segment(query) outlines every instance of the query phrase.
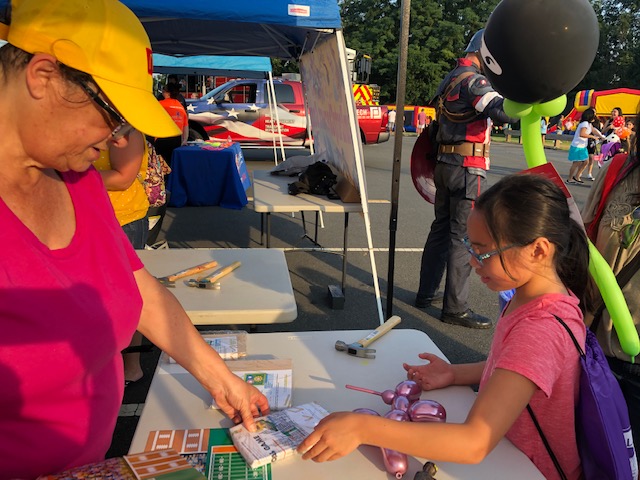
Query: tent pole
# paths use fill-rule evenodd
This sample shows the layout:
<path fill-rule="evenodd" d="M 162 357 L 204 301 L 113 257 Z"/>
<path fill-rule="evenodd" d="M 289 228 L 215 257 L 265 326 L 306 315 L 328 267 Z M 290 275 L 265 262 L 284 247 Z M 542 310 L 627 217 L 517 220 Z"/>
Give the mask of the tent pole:
<path fill-rule="evenodd" d="M 275 93 L 275 89 L 273 81 L 272 73 L 273 72 L 269 71 L 269 89 L 270 87 L 272 92 L 273 104 L 275 113 L 275 117 L 277 126 L 279 142 L 281 151 L 282 159 L 283 161 L 286 160 L 285 152 L 283 144 L 281 125 L 279 119 L 278 107 L 277 100 Z M 272 133 L 273 131 L 273 122 L 272 124 Z"/>
<path fill-rule="evenodd" d="M 268 104 L 269 106 L 270 118 L 274 118 L 273 94 L 271 88 L 272 80 L 273 80 L 271 75 L 269 72 L 268 76 L 267 89 Z M 272 143 L 274 159 L 275 165 L 278 165 L 278 156 L 275 136 L 272 134 Z M 273 130 L 272 133 L 273 134 Z"/>
<path fill-rule="evenodd" d="M 387 299 L 386 318 L 390 318 L 393 314 L 393 310 L 395 254 L 398 214 L 399 186 L 401 167 L 401 156 L 402 152 L 403 130 L 396 127 L 394 138 L 394 148 L 392 173 L 391 206 L 389 228 L 389 246 L 387 292 Z M 396 97 L 396 126 L 400 120 L 404 125 L 404 107 L 406 88 L 406 81 L 410 12 L 411 0 L 402 0 L 401 5 L 400 35 Z"/>

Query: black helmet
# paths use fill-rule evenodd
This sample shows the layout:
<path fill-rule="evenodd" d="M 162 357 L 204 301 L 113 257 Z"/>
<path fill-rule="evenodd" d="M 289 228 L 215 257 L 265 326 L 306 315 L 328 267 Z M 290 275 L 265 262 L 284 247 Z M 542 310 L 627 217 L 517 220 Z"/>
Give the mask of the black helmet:
<path fill-rule="evenodd" d="M 468 45 L 464 51 L 465 53 L 476 52 L 480 50 L 482 42 L 482 37 L 485 29 L 482 28 L 475 33 L 471 39 Z"/>

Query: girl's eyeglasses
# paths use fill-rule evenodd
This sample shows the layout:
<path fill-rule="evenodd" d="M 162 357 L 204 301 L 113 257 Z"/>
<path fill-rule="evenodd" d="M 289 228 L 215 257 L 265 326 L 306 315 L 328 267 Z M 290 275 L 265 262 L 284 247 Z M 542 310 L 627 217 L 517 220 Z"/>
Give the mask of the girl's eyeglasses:
<path fill-rule="evenodd" d="M 103 109 L 114 122 L 109 122 L 113 125 L 116 124 L 111 133 L 112 140 L 116 141 L 131 133 L 134 129 L 116 110 L 99 96 L 99 92 L 96 92 L 85 83 L 81 81 L 77 82 L 89 96 L 99 107 Z"/>
<path fill-rule="evenodd" d="M 461 241 L 466 248 L 469 252 L 480 265 L 483 266 L 483 261 L 491 257 L 499 254 L 509 249 L 519 246 L 518 244 L 512 244 L 502 248 L 482 254 L 478 254 L 470 242 L 468 237 L 466 235 Z"/>

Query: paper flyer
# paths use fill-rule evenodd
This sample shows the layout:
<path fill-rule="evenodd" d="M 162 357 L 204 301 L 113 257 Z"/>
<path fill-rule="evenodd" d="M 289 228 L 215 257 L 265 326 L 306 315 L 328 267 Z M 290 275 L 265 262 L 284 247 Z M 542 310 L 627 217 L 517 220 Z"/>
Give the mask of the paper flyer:
<path fill-rule="evenodd" d="M 231 428 L 229 433 L 236 448 L 252 469 L 278 461 L 294 455 L 297 447 L 313 430 L 320 420 L 329 413 L 317 403 L 313 402 L 274 413 L 256 420 L 257 432 L 250 432 L 242 425 L 237 425 Z"/>

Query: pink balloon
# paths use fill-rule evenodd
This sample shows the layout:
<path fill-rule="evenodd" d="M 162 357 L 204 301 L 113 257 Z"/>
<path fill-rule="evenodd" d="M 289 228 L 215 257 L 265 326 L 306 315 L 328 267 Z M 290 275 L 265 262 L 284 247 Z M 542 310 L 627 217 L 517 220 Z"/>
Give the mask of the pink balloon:
<path fill-rule="evenodd" d="M 392 403 L 392 408 L 395 410 L 400 410 L 406 412 L 411 404 L 410 400 L 407 397 L 398 395 L 394 399 Z"/>
<path fill-rule="evenodd" d="M 353 410 L 354 413 L 367 414 L 371 415 L 380 416 L 379 413 L 374 410 L 367 408 L 358 408 Z"/>
<path fill-rule="evenodd" d="M 396 386 L 395 393 L 398 395 L 404 396 L 408 398 L 410 402 L 416 401 L 420 398 L 422 391 L 422 387 L 415 382 L 411 380 L 406 380 L 401 382 Z"/>
<path fill-rule="evenodd" d="M 381 447 L 385 468 L 389 474 L 395 475 L 396 479 L 401 479 L 406 472 L 408 468 L 408 460 L 407 455 L 390 449 L 382 448 Z"/>
<path fill-rule="evenodd" d="M 413 422 L 446 422 L 446 409 L 439 403 L 432 400 L 419 400 L 410 406 L 407 412 L 408 415 Z"/>
<path fill-rule="evenodd" d="M 390 419 L 398 421 L 409 421 L 410 419 L 406 411 L 392 409 L 384 415 L 384 417 Z"/>

